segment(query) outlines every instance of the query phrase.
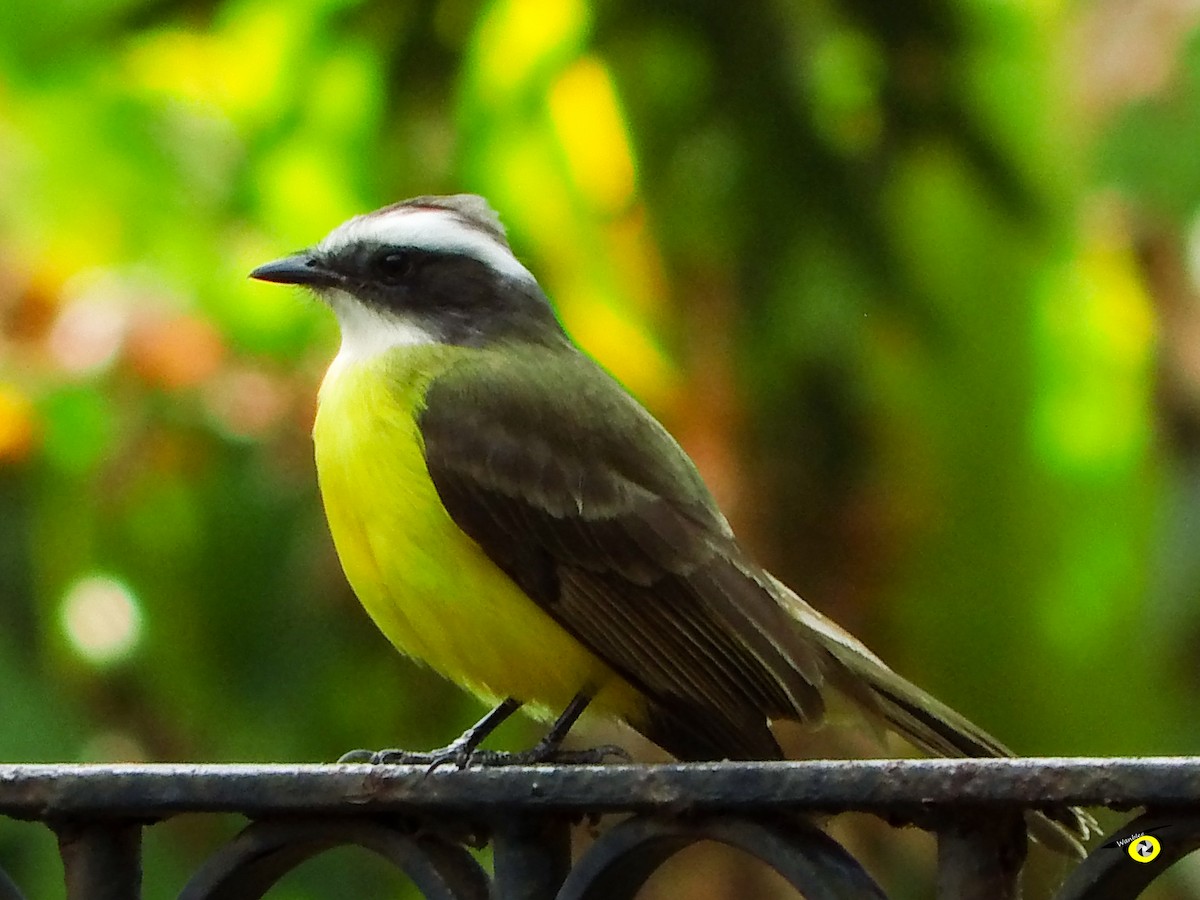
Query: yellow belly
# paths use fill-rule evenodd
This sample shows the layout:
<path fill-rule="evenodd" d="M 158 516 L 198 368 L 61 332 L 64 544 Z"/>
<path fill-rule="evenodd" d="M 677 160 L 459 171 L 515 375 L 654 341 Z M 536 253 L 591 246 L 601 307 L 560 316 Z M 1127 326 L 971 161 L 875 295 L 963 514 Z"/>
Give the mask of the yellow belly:
<path fill-rule="evenodd" d="M 438 345 L 398 348 L 368 361 L 332 367 L 323 384 L 314 432 L 318 476 L 328 521 L 345 574 L 369 615 L 397 650 L 425 664 L 491 703 L 508 696 L 532 705 L 535 714 L 556 715 L 580 689 L 598 692 L 592 707 L 624 718 L 639 719 L 642 706 L 638 693 L 545 614 L 455 525 L 441 504 L 426 468 L 414 418 L 430 379 L 466 350 Z"/>

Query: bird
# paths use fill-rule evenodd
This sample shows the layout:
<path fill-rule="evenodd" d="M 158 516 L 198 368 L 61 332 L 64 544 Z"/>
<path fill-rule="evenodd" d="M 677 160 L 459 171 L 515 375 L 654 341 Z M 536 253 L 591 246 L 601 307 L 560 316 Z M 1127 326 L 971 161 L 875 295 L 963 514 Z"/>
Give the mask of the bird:
<path fill-rule="evenodd" d="M 621 720 L 680 761 L 775 760 L 785 756 L 769 724 L 778 719 L 817 725 L 833 697 L 848 699 L 871 722 L 894 731 L 926 753 L 943 757 L 1010 757 L 1007 746 L 895 672 L 868 648 L 752 560 L 739 542 L 687 453 L 655 418 L 568 336 L 536 278 L 513 253 L 498 215 L 480 195 L 420 196 L 353 217 L 308 249 L 263 265 L 250 273 L 255 280 L 306 287 L 333 310 L 342 340 L 320 387 L 313 436 L 319 486 L 332 538 L 348 582 L 373 621 L 396 648 L 489 703 L 489 713 L 446 748 L 424 754 L 398 750 L 348 753 L 344 760 L 476 764 L 500 759 L 479 746 L 495 727 L 523 706 L 551 724 L 543 740 L 514 759 L 528 763 L 565 758 L 560 744 L 583 711 Z M 1084 810 L 1062 808 L 1031 816 L 1034 837 L 1078 851 L 1095 823 Z"/>

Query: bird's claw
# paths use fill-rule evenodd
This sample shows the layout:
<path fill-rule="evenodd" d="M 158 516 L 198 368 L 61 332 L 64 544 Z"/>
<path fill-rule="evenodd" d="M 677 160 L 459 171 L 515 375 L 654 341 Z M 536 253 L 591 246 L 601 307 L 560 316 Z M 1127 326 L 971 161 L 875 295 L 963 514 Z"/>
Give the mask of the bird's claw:
<path fill-rule="evenodd" d="M 631 755 L 622 747 L 613 744 L 609 744 L 583 750 L 559 750 L 554 753 L 549 761 L 561 764 L 573 765 L 600 765 L 611 759 L 625 763 L 633 763 Z"/>
<path fill-rule="evenodd" d="M 582 750 L 564 750 L 556 746 L 539 744 L 525 751 L 513 752 L 485 750 L 456 742 L 434 751 L 418 752 L 392 748 L 374 751 L 360 749 L 347 752 L 338 759 L 338 763 L 366 763 L 372 765 L 426 765 L 423 777 L 446 765 L 452 765 L 458 769 L 547 764 L 576 765 L 599 765 L 613 758 L 627 763 L 632 761 L 628 752 L 619 746 L 610 744 Z"/>
<path fill-rule="evenodd" d="M 353 763 L 375 765 L 415 765 L 424 764 L 437 760 L 439 751 L 427 752 L 416 752 L 393 748 L 376 751 L 361 749 L 349 751 L 338 758 L 337 763 Z"/>
<path fill-rule="evenodd" d="M 362 749 L 352 750 L 340 756 L 337 763 L 365 763 L 371 765 L 426 765 L 426 775 L 444 765 L 452 763 L 459 769 L 467 768 L 478 751 L 466 742 L 454 742 L 447 746 L 433 751 L 414 751 L 392 748 L 373 751 Z"/>
<path fill-rule="evenodd" d="M 364 749 L 355 749 L 342 754 L 337 760 L 338 764 L 347 763 L 374 763 L 375 759 L 376 753 L 372 751 Z"/>
<path fill-rule="evenodd" d="M 467 762 L 467 766 L 494 767 L 553 764 L 560 765 L 600 765 L 612 757 L 625 762 L 632 762 L 631 758 L 627 751 L 617 745 L 607 745 L 581 750 L 564 750 L 555 746 L 537 745 L 525 751 L 511 752 L 476 750 Z"/>
<path fill-rule="evenodd" d="M 440 750 L 432 751 L 430 755 L 432 757 L 428 762 L 422 777 L 428 777 L 432 772 L 445 765 L 452 764 L 460 771 L 469 767 L 476 753 L 481 752 L 477 748 L 466 743 L 455 742 Z"/>

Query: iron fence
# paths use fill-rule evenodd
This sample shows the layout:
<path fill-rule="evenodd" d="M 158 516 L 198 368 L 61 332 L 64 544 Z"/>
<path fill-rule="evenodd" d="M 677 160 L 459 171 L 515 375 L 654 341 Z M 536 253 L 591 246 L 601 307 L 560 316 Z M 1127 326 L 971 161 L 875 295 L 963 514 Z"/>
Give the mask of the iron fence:
<path fill-rule="evenodd" d="M 179 900 L 252 900 L 302 862 L 336 846 L 356 845 L 373 851 L 404 872 L 428 900 L 620 900 L 631 897 L 667 858 L 692 843 L 708 839 L 737 847 L 775 869 L 808 900 L 855 900 L 887 896 L 850 854 L 806 817 L 856 811 L 871 813 L 898 827 L 912 825 L 935 833 L 938 844 L 938 895 L 945 900 L 1009 900 L 1016 897 L 1026 851 L 1025 812 L 1066 804 L 1143 811 L 1114 833 L 1098 838 L 1055 895 L 1055 900 L 1120 900 L 1135 897 L 1171 864 L 1200 846 L 1200 758 L 1074 759 L 890 760 L 645 765 L 503 767 L 462 771 L 356 765 L 0 765 L 0 814 L 49 826 L 57 835 L 69 900 L 134 900 L 141 897 L 141 845 L 144 829 L 180 813 L 241 813 L 251 821 L 233 840 L 217 848 L 181 890 Z M 624 813 L 572 863 L 570 825 L 582 818 Z M 27 900 L 19 887 L 0 869 L 0 900 Z M 468 848 L 487 842 L 493 850 L 488 872 Z"/>

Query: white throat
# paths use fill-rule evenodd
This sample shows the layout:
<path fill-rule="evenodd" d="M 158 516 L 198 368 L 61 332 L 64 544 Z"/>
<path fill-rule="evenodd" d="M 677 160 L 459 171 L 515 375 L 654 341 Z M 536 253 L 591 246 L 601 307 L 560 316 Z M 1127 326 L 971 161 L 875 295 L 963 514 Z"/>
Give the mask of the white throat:
<path fill-rule="evenodd" d="M 367 361 L 398 347 L 435 343 L 437 339 L 435 335 L 413 322 L 376 312 L 344 291 L 334 289 L 321 292 L 336 315 L 341 333 L 341 346 L 330 367 L 330 375 L 349 366 Z"/>

